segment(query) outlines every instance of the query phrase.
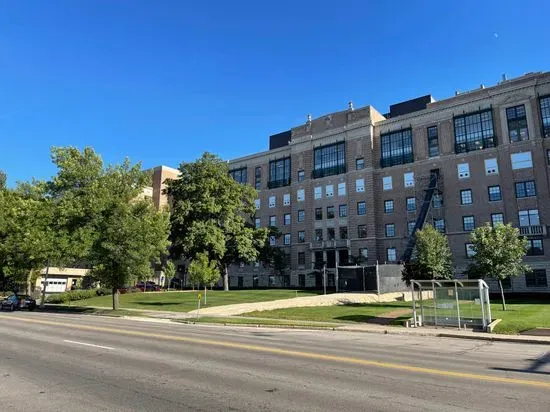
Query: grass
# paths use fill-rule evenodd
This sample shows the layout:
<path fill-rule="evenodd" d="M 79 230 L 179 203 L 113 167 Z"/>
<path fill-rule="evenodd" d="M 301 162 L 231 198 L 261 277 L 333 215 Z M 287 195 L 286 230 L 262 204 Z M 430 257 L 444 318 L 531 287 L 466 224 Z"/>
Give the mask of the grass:
<path fill-rule="evenodd" d="M 550 328 L 550 301 L 544 301 L 509 300 L 507 303 L 507 311 L 503 311 L 500 303 L 491 303 L 492 319 L 503 319 L 495 328 L 495 333 L 510 334 L 516 334 L 528 330 L 536 328 Z"/>
<path fill-rule="evenodd" d="M 188 312 L 197 309 L 197 294 L 200 292 L 164 292 L 160 293 L 132 293 L 120 295 L 120 307 L 124 309 L 133 309 L 167 311 L 182 312 Z M 204 298 L 201 301 L 201 308 L 242 303 L 260 302 L 281 299 L 285 299 L 303 296 L 309 296 L 318 294 L 318 292 L 286 290 L 259 290 L 217 291 L 207 291 L 207 305 L 203 306 Z M 75 306 L 91 306 L 108 308 L 112 306 L 112 296 L 99 296 L 70 303 Z M 204 290 L 199 293 L 204 294 Z"/>

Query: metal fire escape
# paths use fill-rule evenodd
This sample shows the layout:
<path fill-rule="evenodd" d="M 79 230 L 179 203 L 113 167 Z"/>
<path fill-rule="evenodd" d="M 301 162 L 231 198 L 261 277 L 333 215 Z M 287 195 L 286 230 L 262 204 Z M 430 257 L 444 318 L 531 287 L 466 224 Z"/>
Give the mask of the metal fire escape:
<path fill-rule="evenodd" d="M 424 193 L 421 207 L 416 219 L 415 226 L 409 238 L 409 240 L 402 259 L 405 263 L 409 262 L 412 256 L 416 242 L 416 232 L 422 229 L 427 219 L 428 214 L 432 206 L 432 202 L 435 193 L 440 194 L 439 184 L 440 180 L 439 169 L 430 169 L 429 183 L 427 189 L 422 190 Z"/>

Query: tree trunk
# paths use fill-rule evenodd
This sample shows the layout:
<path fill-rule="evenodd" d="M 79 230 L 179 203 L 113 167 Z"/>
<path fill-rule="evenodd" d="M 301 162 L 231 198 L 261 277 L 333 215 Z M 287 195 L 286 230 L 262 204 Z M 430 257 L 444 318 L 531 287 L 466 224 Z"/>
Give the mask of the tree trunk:
<path fill-rule="evenodd" d="M 503 311 L 504 311 L 508 310 L 506 308 L 505 298 L 502 283 L 500 279 L 499 280 L 499 285 L 501 293 L 502 303 Z"/>
<path fill-rule="evenodd" d="M 207 287 L 205 284 L 204 289 L 204 304 L 206 307 L 207 301 Z"/>
<path fill-rule="evenodd" d="M 115 310 L 119 310 L 119 291 L 117 288 L 113 288 L 112 291 L 112 309 Z"/>
<path fill-rule="evenodd" d="M 228 265 L 224 265 L 224 269 L 223 280 L 224 291 L 229 291 L 229 284 L 228 269 Z"/>

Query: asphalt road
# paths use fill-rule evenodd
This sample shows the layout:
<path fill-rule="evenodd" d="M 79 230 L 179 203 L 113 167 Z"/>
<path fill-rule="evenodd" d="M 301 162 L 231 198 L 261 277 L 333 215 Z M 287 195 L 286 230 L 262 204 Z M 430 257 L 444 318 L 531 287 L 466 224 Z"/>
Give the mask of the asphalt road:
<path fill-rule="evenodd" d="M 272 329 L 155 323 L 103 317 L 20 312 L 0 314 L 0 404 L 2 410 L 25 411 L 226 411 L 231 410 L 254 411 L 426 411 L 550 411 L 550 346 L 437 338 L 327 331 L 294 331 Z"/>

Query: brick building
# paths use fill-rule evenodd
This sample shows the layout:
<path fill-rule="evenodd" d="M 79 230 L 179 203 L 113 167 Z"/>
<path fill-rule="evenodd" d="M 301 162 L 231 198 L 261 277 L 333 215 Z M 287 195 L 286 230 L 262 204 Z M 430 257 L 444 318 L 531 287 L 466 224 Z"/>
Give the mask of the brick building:
<path fill-rule="evenodd" d="M 315 286 L 319 279 L 310 275 L 316 263 L 327 262 L 330 286 L 338 282 L 335 266 L 360 255 L 366 264 L 397 263 L 408 260 L 413 246 L 410 234 L 427 222 L 447 234 L 454 255 L 457 277 L 463 273 L 471 256 L 468 241 L 470 230 L 485 223 L 512 222 L 528 238 L 530 246 L 526 262 L 536 270 L 505 285 L 513 291 L 549 292 L 550 254 L 546 226 L 550 217 L 550 73 L 531 73 L 514 79 L 504 79 L 493 87 L 481 87 L 438 102 L 427 96 L 392 105 L 388 114 L 382 114 L 371 106 L 355 109 L 350 102 L 348 109 L 313 119 L 309 116 L 306 123 L 270 137 L 269 150 L 230 161 L 231 174 L 237 181 L 255 186 L 258 191 L 256 226 L 277 226 L 284 235 L 270 241 L 288 252 L 291 267 L 285 276 L 268 275 L 260 265 L 242 266 L 231 271 L 230 286 Z"/>

